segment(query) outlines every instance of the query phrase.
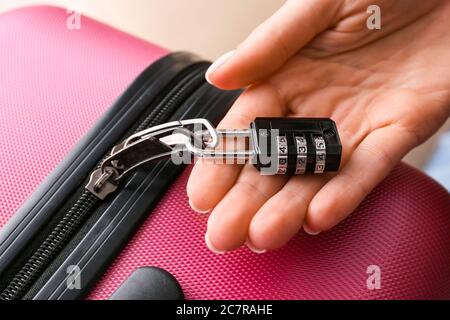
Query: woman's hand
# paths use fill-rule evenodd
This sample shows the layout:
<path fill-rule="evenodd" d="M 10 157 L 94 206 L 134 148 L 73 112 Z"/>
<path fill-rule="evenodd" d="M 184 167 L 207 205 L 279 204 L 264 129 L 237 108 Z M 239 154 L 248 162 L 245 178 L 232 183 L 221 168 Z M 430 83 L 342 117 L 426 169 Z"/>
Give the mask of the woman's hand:
<path fill-rule="evenodd" d="M 293 0 L 287 2 L 277 13 L 255 30 L 237 50 L 214 64 L 207 76 L 209 81 L 220 88 L 231 89 L 249 86 L 220 124 L 221 128 L 246 128 L 256 116 L 330 117 L 336 121 L 343 145 L 343 157 L 340 171 L 336 174 L 296 176 L 288 179 L 281 176 L 263 176 L 250 165 L 221 165 L 200 161 L 194 168 L 188 184 L 188 193 L 192 207 L 201 212 L 212 210 L 208 223 L 206 241 L 210 249 L 217 252 L 232 250 L 245 244 L 255 252 L 280 248 L 303 227 L 309 233 L 314 234 L 330 229 L 352 212 L 369 193 L 411 149 L 425 141 L 447 120 L 450 111 L 450 1 L 392 0 Z M 368 5 L 376 4 L 381 7 L 382 21 L 381 30 L 369 30 L 366 25 Z"/>

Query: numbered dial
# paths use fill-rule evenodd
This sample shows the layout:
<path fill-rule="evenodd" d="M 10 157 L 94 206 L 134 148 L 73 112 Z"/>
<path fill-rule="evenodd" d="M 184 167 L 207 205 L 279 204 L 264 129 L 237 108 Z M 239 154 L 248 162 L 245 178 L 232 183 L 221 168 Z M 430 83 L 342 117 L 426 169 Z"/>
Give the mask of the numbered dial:
<path fill-rule="evenodd" d="M 315 168 L 314 173 L 323 173 L 325 169 L 326 163 L 326 145 L 325 141 L 323 137 L 316 137 L 318 136 L 314 137 L 314 138 L 316 154 Z"/>
<path fill-rule="evenodd" d="M 288 165 L 288 146 L 287 137 L 283 135 L 279 136 L 276 136 L 277 142 L 277 174 L 285 174 L 287 173 Z"/>
<path fill-rule="evenodd" d="M 308 152 L 307 141 L 305 137 L 306 136 L 297 136 L 295 137 L 296 145 L 297 158 L 296 165 L 296 169 L 295 174 L 302 174 L 306 173 Z"/>

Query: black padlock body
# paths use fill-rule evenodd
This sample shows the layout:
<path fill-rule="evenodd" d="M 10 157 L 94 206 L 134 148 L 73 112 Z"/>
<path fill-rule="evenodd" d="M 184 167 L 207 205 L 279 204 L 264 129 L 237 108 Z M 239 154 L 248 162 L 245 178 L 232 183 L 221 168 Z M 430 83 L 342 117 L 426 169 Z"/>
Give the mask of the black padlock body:
<path fill-rule="evenodd" d="M 285 136 L 287 141 L 287 168 L 285 174 L 292 175 L 296 173 L 297 164 L 298 158 L 296 137 L 305 137 L 307 148 L 307 152 L 305 173 L 314 173 L 316 169 L 317 156 L 315 138 L 323 138 L 326 152 L 324 172 L 338 171 L 341 160 L 342 147 L 336 125 L 333 120 L 326 118 L 257 118 L 251 125 L 251 129 L 253 133 L 253 138 L 256 142 L 258 148 L 264 155 L 257 153 L 257 157 L 255 167 L 259 170 L 270 167 L 271 163 L 267 163 L 267 158 L 271 158 L 272 142 L 276 141 L 275 133 L 278 129 L 278 136 Z M 266 140 L 267 147 L 262 149 L 260 132 L 267 132 L 268 136 Z M 265 159 L 265 161 L 260 160 Z"/>

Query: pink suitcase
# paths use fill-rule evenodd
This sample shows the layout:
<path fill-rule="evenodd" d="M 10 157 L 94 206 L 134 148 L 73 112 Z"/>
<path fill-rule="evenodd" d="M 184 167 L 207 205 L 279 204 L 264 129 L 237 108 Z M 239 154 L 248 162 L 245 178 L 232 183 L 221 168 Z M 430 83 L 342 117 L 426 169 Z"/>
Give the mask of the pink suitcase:
<path fill-rule="evenodd" d="M 120 192 L 118 205 L 101 204 L 94 214 L 83 221 L 63 244 L 57 254 L 39 269 L 36 277 L 26 278 L 20 273 L 46 239 L 62 221 L 60 216 L 78 193 L 76 186 L 83 186 L 88 174 L 79 167 L 96 165 L 94 159 L 128 131 L 121 127 L 122 118 L 139 118 L 132 112 L 149 112 L 168 95 L 167 86 L 176 87 L 188 77 L 197 81 L 208 65 L 195 56 L 183 53 L 169 55 L 167 50 L 137 39 L 82 16 L 80 30 L 66 29 L 67 14 L 65 10 L 49 7 L 29 7 L 0 15 L 0 115 L 0 165 L 0 286 L 2 298 L 43 299 L 107 299 L 134 270 L 144 266 L 162 267 L 178 280 L 187 299 L 450 299 L 450 194 L 424 174 L 403 164 L 399 165 L 347 220 L 331 231 L 312 237 L 301 232 L 284 248 L 258 256 L 245 248 L 222 255 L 214 255 L 203 245 L 207 218 L 190 210 L 185 190 L 189 169 L 183 171 L 155 166 L 137 174 Z M 239 93 L 219 91 L 202 82 L 183 98 L 183 113 L 176 109 L 170 117 L 201 115 L 217 122 Z M 67 289 L 68 264 L 80 266 L 82 289 Z M 372 271 L 380 271 L 381 286 L 371 286 Z M 23 288 L 11 297 L 11 282 Z M 164 110 L 153 116 L 153 121 L 163 114 Z"/>

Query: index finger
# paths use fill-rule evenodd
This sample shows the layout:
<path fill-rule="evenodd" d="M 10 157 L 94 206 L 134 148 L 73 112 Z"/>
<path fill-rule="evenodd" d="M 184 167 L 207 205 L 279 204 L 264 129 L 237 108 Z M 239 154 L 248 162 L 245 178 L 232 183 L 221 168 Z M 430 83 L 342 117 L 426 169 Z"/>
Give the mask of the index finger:
<path fill-rule="evenodd" d="M 190 176 L 187 187 L 187 192 L 191 206 L 195 211 L 204 212 L 211 210 L 223 197 L 235 182 L 242 168 L 242 165 L 229 165 L 215 164 L 209 161 L 198 161 L 194 167 Z M 250 123 L 258 116 L 282 116 L 285 112 L 284 107 L 284 103 L 274 88 L 267 84 L 263 84 L 247 89 L 238 99 L 218 127 L 230 129 L 241 129 L 248 128 Z"/>

